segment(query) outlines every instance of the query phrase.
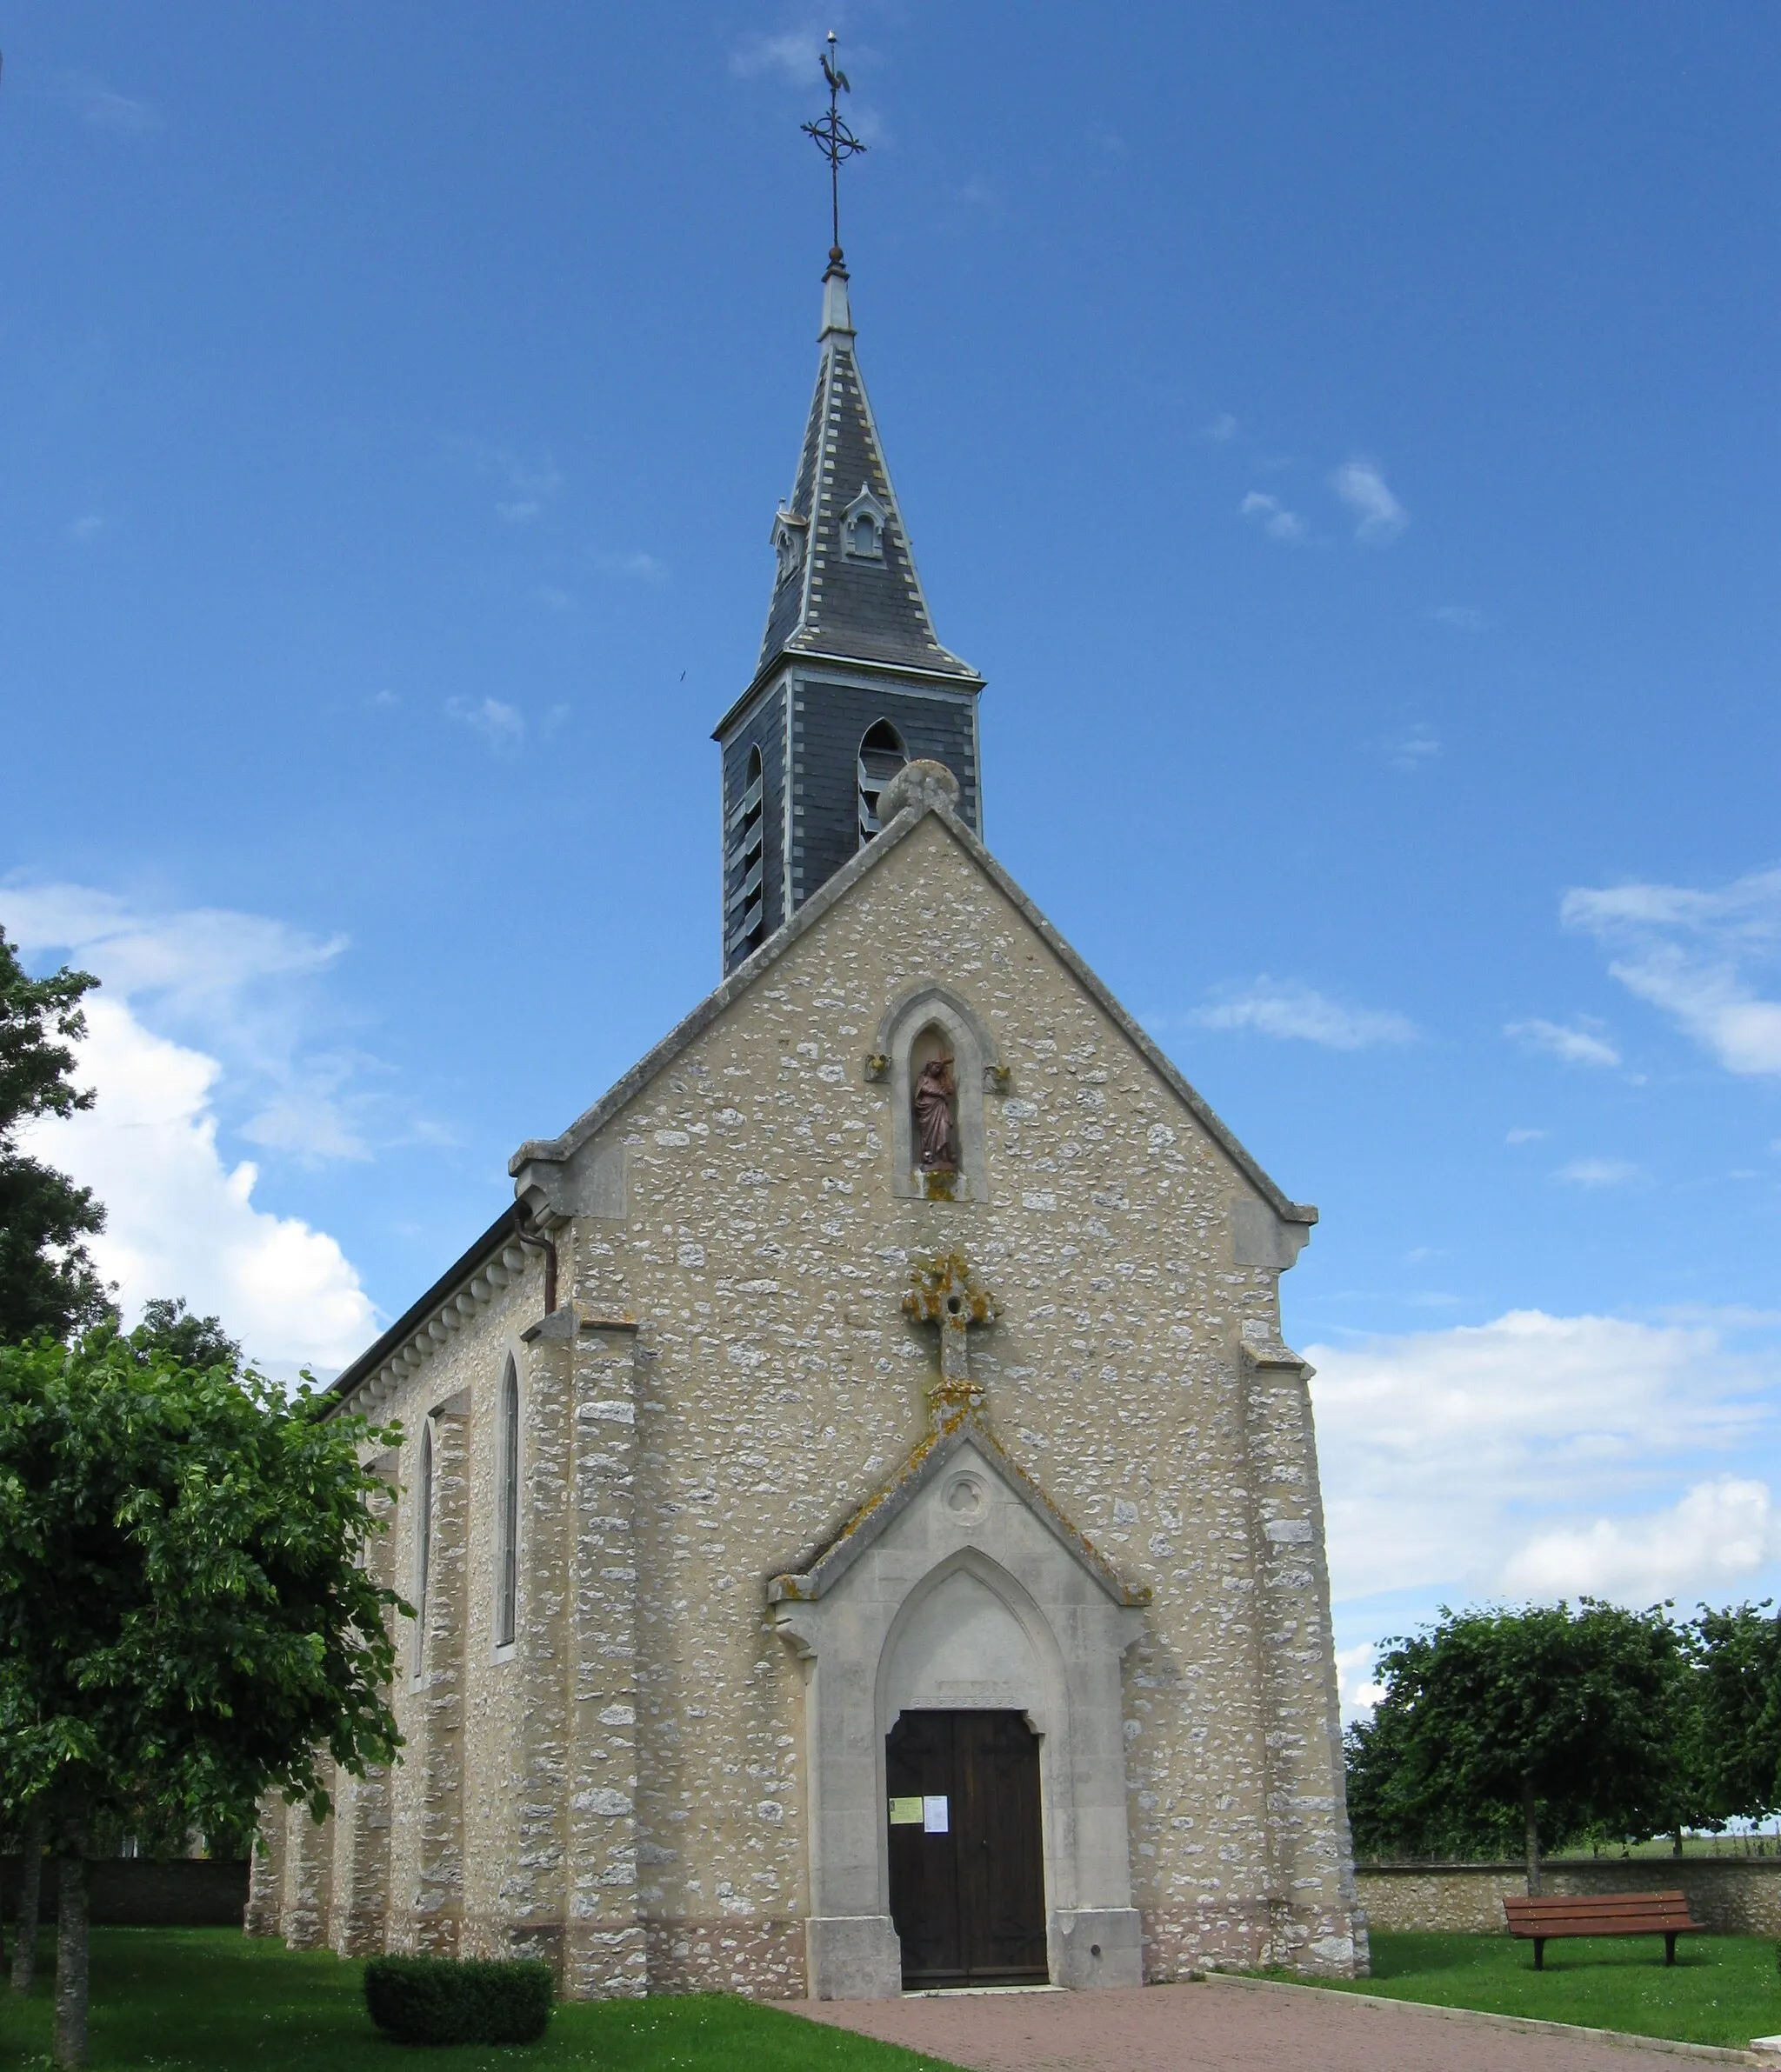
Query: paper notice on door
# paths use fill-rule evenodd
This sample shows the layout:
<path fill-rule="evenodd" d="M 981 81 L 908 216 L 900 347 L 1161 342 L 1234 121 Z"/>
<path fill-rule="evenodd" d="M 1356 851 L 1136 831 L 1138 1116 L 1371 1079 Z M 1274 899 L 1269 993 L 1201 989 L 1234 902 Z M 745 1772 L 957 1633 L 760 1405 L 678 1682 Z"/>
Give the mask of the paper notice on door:
<path fill-rule="evenodd" d="M 911 1825 L 919 1826 L 924 1824 L 924 1800 L 920 1796 L 892 1797 L 889 1800 L 889 1824 L 893 1825 Z"/>
<path fill-rule="evenodd" d="M 949 1800 L 945 1795 L 925 1796 L 922 1802 L 922 1823 L 925 1833 L 944 1834 L 949 1832 Z"/>

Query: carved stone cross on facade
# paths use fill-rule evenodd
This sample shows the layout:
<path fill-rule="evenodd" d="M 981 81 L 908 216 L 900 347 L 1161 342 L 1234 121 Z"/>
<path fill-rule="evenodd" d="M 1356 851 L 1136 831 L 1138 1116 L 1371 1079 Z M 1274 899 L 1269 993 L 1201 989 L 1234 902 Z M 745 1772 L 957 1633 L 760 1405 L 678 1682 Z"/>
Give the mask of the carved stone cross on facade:
<path fill-rule="evenodd" d="M 984 1389 L 971 1377 L 969 1358 L 969 1331 L 973 1325 L 989 1325 L 999 1313 L 996 1298 L 978 1280 L 962 1254 L 956 1251 L 918 1257 L 912 1263 L 910 1289 L 902 1301 L 904 1314 L 914 1322 L 936 1324 L 939 1329 L 940 1373 L 938 1382 L 927 1389 L 930 1409 L 937 1421 L 944 1421 L 951 1412 L 980 1409 L 984 1400 Z"/>

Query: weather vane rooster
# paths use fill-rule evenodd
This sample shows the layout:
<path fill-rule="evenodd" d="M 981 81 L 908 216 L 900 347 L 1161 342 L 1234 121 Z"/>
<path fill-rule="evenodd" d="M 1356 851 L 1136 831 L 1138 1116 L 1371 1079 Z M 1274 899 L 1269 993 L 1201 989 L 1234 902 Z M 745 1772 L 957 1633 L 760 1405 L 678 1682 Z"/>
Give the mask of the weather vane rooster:
<path fill-rule="evenodd" d="M 842 257 L 838 225 L 838 167 L 845 159 L 864 152 L 867 148 L 838 115 L 839 94 L 850 91 L 850 83 L 836 61 L 837 36 L 831 30 L 827 36 L 828 49 L 820 55 L 821 69 L 830 88 L 830 105 L 827 116 L 800 126 L 811 137 L 830 164 L 831 182 L 831 261 L 838 263 Z"/>

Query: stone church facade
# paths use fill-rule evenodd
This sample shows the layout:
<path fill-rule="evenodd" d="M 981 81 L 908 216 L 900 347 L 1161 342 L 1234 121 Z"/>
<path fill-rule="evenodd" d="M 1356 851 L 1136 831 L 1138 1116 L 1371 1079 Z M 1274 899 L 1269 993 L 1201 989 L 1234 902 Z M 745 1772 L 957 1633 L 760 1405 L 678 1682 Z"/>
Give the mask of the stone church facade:
<path fill-rule="evenodd" d="M 914 1983 L 1137 1984 L 1212 1962 L 1351 1974 L 1367 1960 L 1351 1862 L 1308 1369 L 1280 1339 L 1278 1286 L 1316 1216 L 1283 1195 L 982 846 L 975 672 L 937 644 L 857 363 L 840 254 L 825 278 L 819 377 L 791 497 L 774 520 L 777 579 L 758 671 L 723 722 L 724 971 L 721 986 L 567 1132 L 516 1152 L 514 1205 L 334 1385 L 343 1406 L 403 1424 L 404 1446 L 377 1461 L 390 1526 L 373 1556 L 418 1613 L 397 1632 L 400 1763 L 337 1786 L 330 1820 L 268 1804 L 247 1926 L 304 1947 L 547 1955 L 570 1996 L 724 1989 L 765 1997 L 888 1995 Z"/>

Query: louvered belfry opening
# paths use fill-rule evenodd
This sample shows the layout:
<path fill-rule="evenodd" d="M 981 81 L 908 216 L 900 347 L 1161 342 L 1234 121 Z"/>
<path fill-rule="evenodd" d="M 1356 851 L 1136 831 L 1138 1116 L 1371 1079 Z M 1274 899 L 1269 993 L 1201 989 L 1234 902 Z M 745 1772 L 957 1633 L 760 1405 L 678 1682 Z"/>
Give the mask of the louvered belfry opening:
<path fill-rule="evenodd" d="M 756 949 L 764 935 L 764 779 L 761 751 L 756 747 L 750 753 L 744 793 L 731 810 L 725 874 L 730 888 L 726 898 L 725 932 L 726 961 Z"/>
<path fill-rule="evenodd" d="M 859 846 L 863 847 L 879 832 L 878 802 L 883 789 L 909 760 L 904 743 L 897 731 L 888 721 L 879 720 L 867 731 L 859 747 L 857 770 Z"/>

